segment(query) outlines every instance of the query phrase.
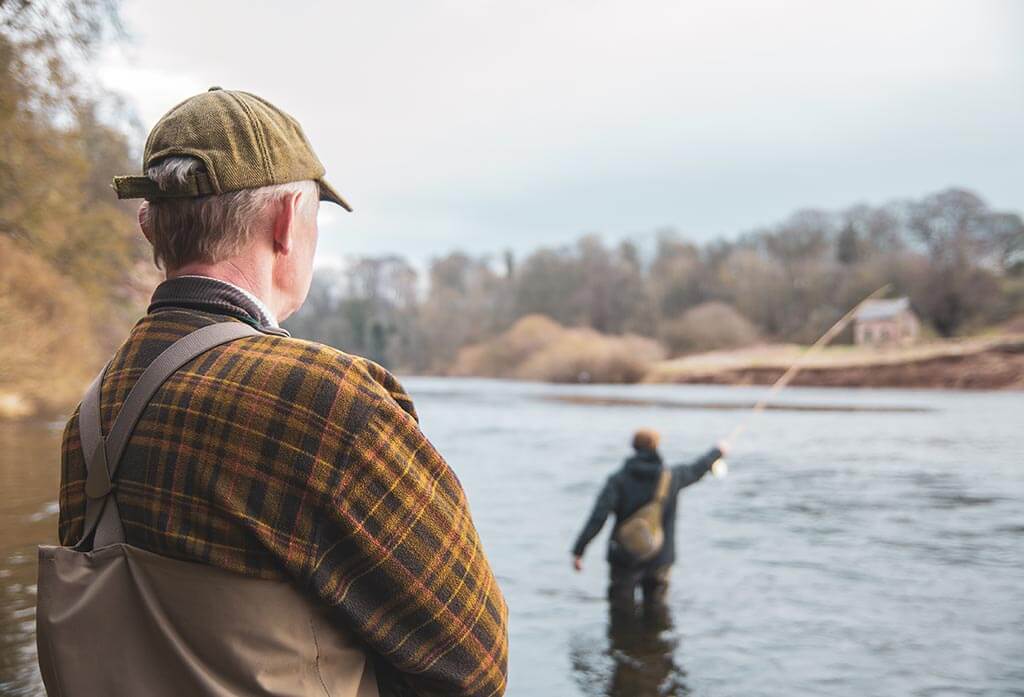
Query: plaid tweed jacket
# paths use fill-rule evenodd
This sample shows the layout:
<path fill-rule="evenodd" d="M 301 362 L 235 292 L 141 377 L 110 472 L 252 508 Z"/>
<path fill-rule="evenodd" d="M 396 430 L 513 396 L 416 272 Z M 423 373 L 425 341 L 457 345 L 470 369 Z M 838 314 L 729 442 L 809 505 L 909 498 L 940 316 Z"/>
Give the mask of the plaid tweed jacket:
<path fill-rule="evenodd" d="M 373 362 L 276 331 L 276 335 L 250 336 L 213 349 L 183 367 L 158 390 L 131 436 L 114 486 L 127 543 L 167 556 L 204 563 L 260 578 L 290 578 L 300 590 L 333 608 L 338 622 L 363 641 L 377 666 L 382 694 L 487 697 L 504 694 L 507 659 L 507 608 L 480 544 L 459 480 L 420 430 L 411 400 L 392 375 Z M 259 309 L 232 286 L 208 279 L 182 278 L 165 282 L 157 290 L 148 315 L 141 319 L 113 358 L 101 386 L 101 410 L 104 433 L 142 370 L 173 341 L 201 326 L 231 318 L 271 331 Z M 59 529 L 62 545 L 74 545 L 83 532 L 85 470 L 75 411 L 63 436 Z"/>

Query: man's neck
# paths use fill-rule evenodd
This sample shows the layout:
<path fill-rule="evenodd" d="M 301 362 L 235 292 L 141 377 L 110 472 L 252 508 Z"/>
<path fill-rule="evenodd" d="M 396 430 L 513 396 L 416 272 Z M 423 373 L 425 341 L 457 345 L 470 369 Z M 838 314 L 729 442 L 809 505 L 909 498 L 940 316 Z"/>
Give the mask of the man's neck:
<path fill-rule="evenodd" d="M 167 273 L 167 279 L 177 278 L 185 276 L 198 276 L 216 279 L 230 284 L 248 293 L 262 305 L 265 312 L 269 313 L 271 321 L 276 324 L 280 313 L 274 302 L 275 297 L 270 282 L 264 283 L 260 281 L 261 274 L 251 271 L 246 271 L 243 266 L 232 261 L 227 261 L 215 264 L 191 263 Z"/>

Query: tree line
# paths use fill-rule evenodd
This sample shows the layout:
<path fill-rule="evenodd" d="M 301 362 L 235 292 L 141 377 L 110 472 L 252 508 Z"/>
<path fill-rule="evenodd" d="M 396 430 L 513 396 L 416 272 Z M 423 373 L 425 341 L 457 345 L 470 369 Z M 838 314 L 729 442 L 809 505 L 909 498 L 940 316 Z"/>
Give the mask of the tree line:
<path fill-rule="evenodd" d="M 609 245 L 599 235 L 585 235 L 572 245 L 539 248 L 520 259 L 510 252 L 479 257 L 456 251 L 433 259 L 422 276 L 408 260 L 396 255 L 357 258 L 344 268 L 318 270 L 307 304 L 287 325 L 294 333 L 369 357 L 393 369 L 426 373 L 450 373 L 462 349 L 494 338 L 522 318 L 541 314 L 564 326 L 588 328 L 607 335 L 637 335 L 658 340 L 670 355 L 764 341 L 811 342 L 866 294 L 888 282 L 893 294 L 909 296 L 916 312 L 934 335 L 948 337 L 971 333 L 1006 322 L 1024 312 L 1024 226 L 1020 214 L 995 210 L 976 194 L 962 189 L 948 189 L 918 199 L 897 201 L 878 206 L 857 205 L 838 211 L 800 210 L 781 222 L 736 237 L 699 244 L 672 230 L 660 231 L 652 241 L 628 240 Z"/>

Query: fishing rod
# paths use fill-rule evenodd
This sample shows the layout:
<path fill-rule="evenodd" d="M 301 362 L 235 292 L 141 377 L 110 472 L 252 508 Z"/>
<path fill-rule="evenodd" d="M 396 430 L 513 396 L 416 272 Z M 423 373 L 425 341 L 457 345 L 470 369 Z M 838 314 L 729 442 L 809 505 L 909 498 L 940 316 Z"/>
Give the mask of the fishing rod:
<path fill-rule="evenodd" d="M 865 297 L 834 324 L 816 341 L 804 350 L 790 366 L 775 382 L 766 395 L 757 402 L 745 419 L 736 425 L 724 441 L 730 445 L 746 430 L 757 416 L 764 411 L 771 399 L 788 386 L 812 354 L 829 344 L 836 336 L 842 332 L 864 304 L 889 290 L 891 284 L 886 284 Z M 711 466 L 712 474 L 717 477 L 725 477 L 729 469 L 724 458 L 720 458 Z"/>

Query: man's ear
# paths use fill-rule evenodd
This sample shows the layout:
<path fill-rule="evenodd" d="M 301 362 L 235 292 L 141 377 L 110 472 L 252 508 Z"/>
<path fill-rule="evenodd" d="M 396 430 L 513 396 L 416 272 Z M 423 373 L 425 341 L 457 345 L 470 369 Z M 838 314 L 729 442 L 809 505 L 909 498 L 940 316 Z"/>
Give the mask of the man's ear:
<path fill-rule="evenodd" d="M 273 224 L 273 245 L 275 253 L 288 255 L 291 251 L 294 243 L 295 232 L 294 225 L 297 218 L 299 199 L 299 194 L 295 192 L 290 192 L 278 200 L 277 209 Z"/>
<path fill-rule="evenodd" d="M 148 224 L 148 219 L 149 201 L 143 201 L 138 210 L 138 222 L 144 236 L 152 245 L 153 243 L 153 239 L 151 231 Z"/>

